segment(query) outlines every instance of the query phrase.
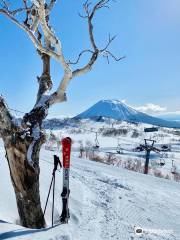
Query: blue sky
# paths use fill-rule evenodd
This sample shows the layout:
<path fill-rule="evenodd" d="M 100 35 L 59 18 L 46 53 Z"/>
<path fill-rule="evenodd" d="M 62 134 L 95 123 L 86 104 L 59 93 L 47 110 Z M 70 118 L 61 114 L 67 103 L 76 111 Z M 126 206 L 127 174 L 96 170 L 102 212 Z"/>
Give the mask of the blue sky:
<path fill-rule="evenodd" d="M 129 105 L 140 107 L 150 103 L 163 107 L 163 109 L 170 112 L 180 110 L 180 0 L 121 0 L 111 4 L 111 10 L 104 9 L 100 11 L 96 17 L 94 26 L 96 39 L 99 46 L 104 46 L 108 37 L 109 32 L 118 36 L 111 47 L 112 52 L 119 56 L 126 55 L 126 59 L 120 62 L 111 61 L 109 66 L 104 58 L 99 59 L 91 72 L 79 78 L 73 79 L 67 90 L 68 102 L 56 106 L 51 109 L 51 115 L 74 115 L 84 110 L 96 102 L 102 99 L 125 99 Z M 6 97 L 9 106 L 23 111 L 29 111 L 34 104 L 37 90 L 37 83 L 36 76 L 41 75 L 41 62 L 32 44 L 24 32 L 11 23 L 4 17 L 0 15 L 0 69 L 1 73 L 0 84 L 0 93 Z M 89 46 L 86 22 L 77 16 L 83 1 L 79 0 L 61 0 L 55 7 L 51 21 L 53 27 L 58 36 L 61 38 L 66 58 L 71 60 L 75 59 L 79 52 Z M 57 87 L 62 75 L 61 69 L 59 65 L 53 62 L 52 67 L 52 76 L 54 83 L 54 89 Z M 82 64 L 86 61 L 86 57 L 82 60 Z"/>

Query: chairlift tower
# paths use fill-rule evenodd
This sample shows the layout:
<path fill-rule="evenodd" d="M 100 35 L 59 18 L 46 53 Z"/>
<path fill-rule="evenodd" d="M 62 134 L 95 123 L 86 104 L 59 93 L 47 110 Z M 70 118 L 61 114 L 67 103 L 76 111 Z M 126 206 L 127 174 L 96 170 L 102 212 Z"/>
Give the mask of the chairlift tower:
<path fill-rule="evenodd" d="M 146 157 L 144 169 L 144 174 L 148 174 L 149 165 L 150 153 L 150 152 L 155 150 L 154 147 L 154 143 L 157 141 L 149 139 L 144 139 L 145 142 L 144 149 L 146 152 Z"/>
<path fill-rule="evenodd" d="M 154 145 L 156 141 L 151 139 L 144 139 L 145 144 L 144 145 L 140 145 L 141 149 L 141 151 L 145 151 L 146 153 L 145 159 L 144 174 L 148 174 L 149 166 L 150 155 L 151 151 L 158 152 L 162 151 L 161 150 L 157 148 L 154 147 Z M 146 133 L 153 132 L 157 132 L 158 130 L 158 128 L 154 127 L 150 127 L 152 128 L 144 128 L 144 132 Z"/>
<path fill-rule="evenodd" d="M 155 147 L 154 148 L 154 143 L 157 141 L 150 139 L 144 139 L 145 143 L 144 145 L 140 145 L 140 149 L 142 149 L 139 151 L 145 151 L 146 153 L 145 158 L 144 173 L 144 174 L 148 174 L 149 166 L 150 155 L 151 151 L 158 152 L 158 154 L 161 150 Z"/>

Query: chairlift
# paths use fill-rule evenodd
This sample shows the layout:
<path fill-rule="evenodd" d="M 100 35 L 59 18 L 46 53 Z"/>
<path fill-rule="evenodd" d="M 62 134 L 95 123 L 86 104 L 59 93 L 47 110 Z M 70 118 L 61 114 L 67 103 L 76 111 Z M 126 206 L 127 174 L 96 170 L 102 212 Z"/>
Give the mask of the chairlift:
<path fill-rule="evenodd" d="M 95 143 L 93 147 L 95 149 L 99 149 L 100 145 L 98 139 L 97 135 L 98 137 L 98 133 L 96 131 Z"/>
<path fill-rule="evenodd" d="M 160 161 L 159 165 L 162 166 L 166 165 L 165 164 L 165 161 L 164 160 L 160 160 Z"/>
<path fill-rule="evenodd" d="M 119 137 L 118 140 L 118 142 L 116 150 L 117 153 L 120 154 L 122 153 L 121 148 L 119 141 Z"/>
<path fill-rule="evenodd" d="M 165 160 L 164 159 L 160 159 L 159 164 L 161 167 L 165 165 Z"/>
<path fill-rule="evenodd" d="M 134 149 L 135 152 L 140 152 L 144 150 L 142 145 L 139 146 Z"/>
<path fill-rule="evenodd" d="M 159 163 L 159 166 L 163 167 L 165 164 L 165 160 L 163 159 L 167 158 L 167 154 L 165 153 L 160 154 L 159 152 L 160 156 L 160 159 L 158 165 Z"/>
<path fill-rule="evenodd" d="M 176 169 L 177 170 L 176 166 L 174 164 L 174 160 L 172 160 L 172 165 L 171 172 L 172 174 L 176 174 L 177 173 Z"/>
<path fill-rule="evenodd" d="M 165 152 L 170 150 L 170 146 L 166 144 L 164 144 L 161 146 L 161 150 Z"/>
<path fill-rule="evenodd" d="M 175 166 L 171 168 L 171 172 L 172 174 L 176 174 L 177 172 L 176 171 L 176 167 Z"/>

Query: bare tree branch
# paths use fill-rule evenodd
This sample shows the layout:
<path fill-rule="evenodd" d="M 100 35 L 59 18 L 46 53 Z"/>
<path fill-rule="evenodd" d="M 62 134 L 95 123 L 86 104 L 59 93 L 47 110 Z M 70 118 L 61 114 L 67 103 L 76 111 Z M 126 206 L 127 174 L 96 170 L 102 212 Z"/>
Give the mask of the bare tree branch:
<path fill-rule="evenodd" d="M 0 3 L 1 7 L 7 10 L 9 9 L 9 3 L 8 2 L 4 0 L 0 0 Z"/>
<path fill-rule="evenodd" d="M 43 56 L 47 61 L 48 57 L 47 56 L 54 58 L 60 64 L 64 71 L 64 73 L 57 90 L 48 97 L 44 98 L 43 96 L 46 91 L 51 89 L 52 84 L 49 73 L 44 74 L 38 79 L 40 87 L 38 93 L 37 101 L 35 107 L 39 107 L 40 103 L 49 106 L 57 102 L 65 101 L 66 97 L 65 93 L 68 85 L 70 81 L 73 77 L 79 76 L 86 73 L 91 70 L 99 55 L 105 56 L 106 58 L 111 57 L 117 61 L 121 60 L 123 58 L 118 58 L 111 53 L 108 49 L 110 45 L 116 37 L 109 37 L 108 41 L 106 45 L 102 50 L 98 48 L 95 40 L 93 28 L 93 20 L 95 15 L 97 11 L 103 8 L 109 8 L 108 4 L 111 0 L 104 0 L 98 1 L 93 7 L 91 2 L 87 1 L 83 4 L 83 7 L 86 15 L 82 17 L 87 19 L 89 34 L 89 39 L 93 50 L 84 50 L 79 54 L 77 59 L 75 62 L 71 61 L 66 61 L 63 52 L 60 39 L 58 39 L 54 32 L 49 24 L 49 15 L 57 0 L 51 0 L 48 6 L 44 0 L 32 0 L 33 5 L 31 7 L 31 11 L 29 11 L 26 0 L 23 0 L 24 4 L 23 11 L 25 8 L 27 15 L 25 24 L 20 23 L 7 8 L 5 9 L 0 9 L 0 13 L 4 14 L 7 17 L 19 27 L 25 31 L 42 57 Z M 69 65 L 79 63 L 80 59 L 84 53 L 88 53 L 87 52 L 92 54 L 87 64 L 82 67 L 72 71 Z M 43 35 L 44 41 L 44 45 L 41 40 Z M 40 26 L 42 30 L 42 34 L 39 28 Z M 43 80 L 46 78 L 46 81 Z"/>
<path fill-rule="evenodd" d="M 0 96 L 0 136 L 3 136 L 12 135 L 15 129 L 16 131 L 18 127 L 17 127 L 13 121 L 13 117 L 12 117 L 4 100 L 2 96 Z"/>
<path fill-rule="evenodd" d="M 56 102 L 64 101 L 65 99 L 64 94 L 66 90 L 68 84 L 72 77 L 72 71 L 69 66 L 69 65 L 65 59 L 62 49 L 61 42 L 55 35 L 55 34 L 50 27 L 47 22 L 46 17 L 46 9 L 44 5 L 43 0 L 39 0 L 37 5 L 35 6 L 39 8 L 38 9 L 40 23 L 44 34 L 45 39 L 49 39 L 47 40 L 51 43 L 49 44 L 54 47 L 57 55 L 56 61 L 58 61 L 61 65 L 64 71 L 64 75 L 56 92 L 51 95 L 49 99 L 48 104 L 52 104 Z"/>
<path fill-rule="evenodd" d="M 52 57 L 56 60 L 59 59 L 59 56 L 54 52 L 49 49 L 44 48 L 40 42 L 36 38 L 32 31 L 26 26 L 22 24 L 7 11 L 3 9 L 0 9 L 0 14 L 3 14 L 14 23 L 19 27 L 26 32 L 36 48 L 36 50 L 37 48 L 40 52 L 45 53 Z"/>
<path fill-rule="evenodd" d="M 46 54 L 42 54 L 41 56 L 43 65 L 43 71 L 41 76 L 39 77 L 37 77 L 39 85 L 39 89 L 38 91 L 36 104 L 38 104 L 42 96 L 46 93 L 51 90 L 53 84 L 51 79 L 50 72 L 50 56 Z"/>
<path fill-rule="evenodd" d="M 109 47 L 116 37 L 116 36 L 111 37 L 109 33 L 109 36 L 108 41 L 106 45 L 103 49 L 99 49 L 96 44 L 93 29 L 94 29 L 93 24 L 93 19 L 95 15 L 98 10 L 104 8 L 108 8 L 109 10 L 108 2 L 109 4 L 110 0 L 104 0 L 98 1 L 92 8 L 92 2 L 91 2 L 88 0 L 83 4 L 84 12 L 85 10 L 85 15 L 79 14 L 80 17 L 86 19 L 87 19 L 88 24 L 89 36 L 90 42 L 93 49 L 91 52 L 91 50 L 87 50 L 93 54 L 91 56 L 91 57 L 88 63 L 83 67 L 74 71 L 73 72 L 73 77 L 79 76 L 84 74 L 91 70 L 92 67 L 96 61 L 99 55 L 105 56 L 109 64 L 109 57 L 112 57 L 114 60 L 119 61 L 123 59 L 124 57 L 119 58 L 112 54 L 108 49 Z M 77 64 L 79 61 L 82 55 L 86 50 L 83 50 L 79 55 L 76 62 L 73 62 L 73 64 Z M 72 64 L 71 60 L 70 63 Z"/>
<path fill-rule="evenodd" d="M 74 65 L 78 63 L 81 57 L 84 53 L 92 53 L 93 55 L 93 51 L 88 49 L 89 50 L 83 50 L 79 55 L 76 61 L 75 62 L 69 61 L 68 64 L 74 64 Z"/>
<path fill-rule="evenodd" d="M 112 57 L 115 61 L 119 61 L 126 58 L 126 56 L 119 57 L 119 58 L 114 55 L 109 51 L 105 51 L 104 53 Z"/>
<path fill-rule="evenodd" d="M 52 10 L 57 1 L 58 0 L 51 0 L 49 4 L 48 9 L 50 12 Z"/>
<path fill-rule="evenodd" d="M 79 69 L 74 70 L 73 73 L 73 77 L 81 76 L 82 75 L 88 72 L 92 69 L 92 67 L 96 61 L 98 57 L 99 52 L 97 51 L 98 52 L 94 52 L 91 57 L 90 61 L 83 67 Z"/>
<path fill-rule="evenodd" d="M 116 36 L 111 37 L 109 33 L 109 38 L 107 43 L 105 47 L 101 50 L 99 51 L 103 52 L 107 50 L 111 43 L 115 40 Z"/>

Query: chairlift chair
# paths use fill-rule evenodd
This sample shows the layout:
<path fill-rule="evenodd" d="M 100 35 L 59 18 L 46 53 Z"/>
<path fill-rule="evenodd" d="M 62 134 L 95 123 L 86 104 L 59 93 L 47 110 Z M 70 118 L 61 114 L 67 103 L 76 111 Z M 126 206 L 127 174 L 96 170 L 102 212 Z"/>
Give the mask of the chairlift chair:
<path fill-rule="evenodd" d="M 94 147 L 95 149 L 99 149 L 100 146 L 98 141 L 98 139 L 95 143 Z"/>
<path fill-rule="evenodd" d="M 116 150 L 117 153 L 119 154 L 123 153 L 121 151 L 120 142 L 119 144 L 119 140 L 118 138 L 118 142 Z"/>
<path fill-rule="evenodd" d="M 136 152 L 140 152 L 143 151 L 143 147 L 141 145 L 137 147 L 133 150 Z"/>
<path fill-rule="evenodd" d="M 116 149 L 117 154 L 123 154 L 122 148 L 121 148 L 120 144 L 119 144 Z"/>
<path fill-rule="evenodd" d="M 171 172 L 172 174 L 176 174 L 177 173 L 176 170 L 177 170 L 175 165 L 174 164 L 174 160 L 172 160 L 172 165 Z"/>
<path fill-rule="evenodd" d="M 176 166 L 173 166 L 171 169 L 171 173 L 174 174 L 176 174 Z"/>
<path fill-rule="evenodd" d="M 95 149 L 99 149 L 100 145 L 98 139 L 97 134 L 96 132 L 95 145 L 92 147 Z"/>
<path fill-rule="evenodd" d="M 121 149 L 119 145 L 118 145 L 116 149 L 116 152 L 119 154 L 123 153 L 121 151 Z"/>
<path fill-rule="evenodd" d="M 164 159 L 160 159 L 160 160 L 159 164 L 161 167 L 165 165 L 165 160 Z"/>
<path fill-rule="evenodd" d="M 165 152 L 170 150 L 170 146 L 166 144 L 165 144 L 161 146 L 161 150 Z"/>
<path fill-rule="evenodd" d="M 161 153 L 163 154 L 160 154 L 159 166 L 163 167 L 165 164 L 165 160 L 163 159 L 167 157 L 165 153 Z"/>

